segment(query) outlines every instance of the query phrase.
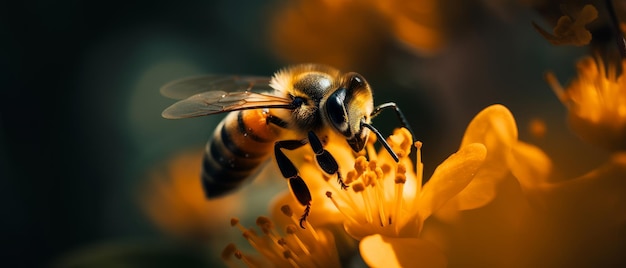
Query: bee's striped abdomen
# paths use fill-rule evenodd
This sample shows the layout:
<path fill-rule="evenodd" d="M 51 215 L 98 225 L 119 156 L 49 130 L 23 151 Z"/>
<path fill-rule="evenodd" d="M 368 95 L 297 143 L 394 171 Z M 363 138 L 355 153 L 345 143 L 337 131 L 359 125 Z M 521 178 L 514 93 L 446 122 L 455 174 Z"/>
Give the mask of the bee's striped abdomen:
<path fill-rule="evenodd" d="M 265 121 L 268 114 L 259 109 L 232 112 L 218 125 L 211 140 L 207 144 L 203 162 L 202 180 L 205 193 L 208 198 L 214 198 L 229 193 L 239 187 L 246 178 L 254 172 L 261 163 L 265 162 L 273 151 L 274 142 L 277 140 L 279 129 Z"/>

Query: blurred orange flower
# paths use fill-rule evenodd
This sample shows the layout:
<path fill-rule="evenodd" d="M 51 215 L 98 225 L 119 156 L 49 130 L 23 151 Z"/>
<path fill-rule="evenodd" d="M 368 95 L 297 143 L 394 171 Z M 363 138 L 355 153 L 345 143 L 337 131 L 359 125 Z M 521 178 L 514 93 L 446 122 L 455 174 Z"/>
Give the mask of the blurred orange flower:
<path fill-rule="evenodd" d="M 300 0 L 287 3 L 275 11 L 270 27 L 270 45 L 279 56 L 290 62 L 317 62 L 331 65 L 343 69 L 363 69 L 376 66 L 384 61 L 383 56 L 395 40 L 399 40 L 420 53 L 430 54 L 436 52 L 444 43 L 444 32 L 439 1 L 428 0 L 424 1 L 361 1 L 347 0 L 335 1 L 313 0 Z"/>
<path fill-rule="evenodd" d="M 147 214 L 160 229 L 172 236 L 187 241 L 193 241 L 203 243 L 216 238 L 228 239 L 230 237 L 223 237 L 223 230 L 229 226 L 226 220 L 240 210 L 239 195 L 235 194 L 213 200 L 209 200 L 205 197 L 201 183 L 200 175 L 203 150 L 190 150 L 181 152 L 174 156 L 164 165 L 160 165 L 149 172 L 147 186 L 141 190 L 141 204 Z"/>
<path fill-rule="evenodd" d="M 559 99 L 569 110 L 568 120 L 573 131 L 585 141 L 611 151 L 621 151 L 626 150 L 626 78 L 618 71 L 621 67 L 622 73 L 626 68 L 626 61 L 621 61 L 619 65 L 609 61 L 607 66 L 600 57 L 586 57 L 577 62 L 578 77 L 569 84 L 567 88 L 563 88 L 551 71 L 546 74 L 546 79 Z"/>

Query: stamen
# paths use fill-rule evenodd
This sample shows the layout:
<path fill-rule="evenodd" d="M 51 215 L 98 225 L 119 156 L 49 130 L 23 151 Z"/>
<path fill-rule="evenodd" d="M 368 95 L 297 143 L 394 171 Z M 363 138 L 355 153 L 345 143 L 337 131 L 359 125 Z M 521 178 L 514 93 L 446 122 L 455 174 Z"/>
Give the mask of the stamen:
<path fill-rule="evenodd" d="M 241 251 L 237 250 L 236 250 L 234 254 L 234 255 L 236 258 L 241 260 L 246 266 L 251 267 L 257 267 L 257 265 L 256 265 L 252 262 L 248 256 L 244 255 Z"/>
<path fill-rule="evenodd" d="M 256 222 L 257 226 L 259 226 L 263 232 L 264 233 L 266 234 L 270 232 L 273 227 L 273 224 L 269 218 L 262 216 L 261 216 L 257 218 Z"/>
<path fill-rule="evenodd" d="M 296 260 L 298 259 L 297 255 L 291 253 L 291 251 L 287 250 L 283 252 L 283 256 L 292 266 L 293 267 L 299 268 L 300 267 L 297 262 Z"/>
<path fill-rule="evenodd" d="M 416 178 L 417 184 L 416 182 L 417 194 L 420 194 L 421 192 L 422 187 L 425 182 L 423 180 L 423 171 L 424 165 L 422 161 L 421 149 L 422 147 L 422 142 L 418 141 L 417 141 L 413 144 L 416 149 Z M 405 180 L 406 182 L 406 177 Z"/>
<path fill-rule="evenodd" d="M 262 253 L 266 252 L 260 244 L 259 238 L 256 233 L 253 229 L 249 229 L 242 233 L 243 236 L 254 249 L 261 253 Z"/>
<path fill-rule="evenodd" d="M 384 186 L 382 170 L 381 168 L 377 166 L 377 162 L 374 160 L 369 162 L 369 167 L 370 171 L 368 175 L 373 182 L 372 185 L 374 190 L 375 198 L 374 203 L 378 205 L 378 212 L 380 221 L 382 227 L 386 226 L 388 221 L 387 216 L 385 212 L 385 208 L 386 202 L 384 192 Z"/>
<path fill-rule="evenodd" d="M 345 178 L 344 183 L 348 185 L 352 183 L 356 178 L 357 176 L 357 174 L 356 170 L 350 170 L 346 175 L 346 180 Z"/>
<path fill-rule="evenodd" d="M 363 183 L 359 182 L 358 182 L 354 184 L 353 188 L 354 192 L 361 195 L 363 200 L 365 212 L 366 219 L 367 223 L 373 223 L 373 219 L 371 209 L 370 201 L 367 197 L 364 191 L 365 187 Z"/>
<path fill-rule="evenodd" d="M 363 183 L 365 187 L 372 186 L 372 187 L 376 185 L 375 176 L 376 176 L 375 173 L 371 172 L 372 171 L 367 171 L 367 172 L 362 175 L 364 176 L 361 176 Z"/>
<path fill-rule="evenodd" d="M 272 221 L 268 218 L 263 216 L 259 216 L 261 217 L 258 217 L 256 223 L 264 234 L 270 239 L 271 239 L 274 244 L 273 249 L 275 250 L 279 250 L 278 246 L 280 245 L 279 240 L 280 235 L 276 233 Z"/>
<path fill-rule="evenodd" d="M 366 170 L 367 166 L 367 161 L 365 157 L 361 156 L 360 156 L 355 160 L 354 169 L 358 175 L 356 176 L 360 176 Z"/>
<path fill-rule="evenodd" d="M 237 250 L 235 245 L 234 243 L 230 243 L 224 248 L 221 254 L 221 258 L 224 259 L 230 259 L 230 258 L 234 253 Z"/>
<path fill-rule="evenodd" d="M 400 232 L 399 231 L 400 223 L 403 222 L 402 216 L 401 212 L 404 201 L 403 193 L 406 180 L 406 176 L 404 172 L 400 172 L 407 170 L 404 168 L 400 168 L 399 164 L 395 179 L 394 196 L 395 197 L 393 205 L 395 220 L 394 218 L 393 223 L 395 223 L 394 230 L 396 234 Z"/>
<path fill-rule="evenodd" d="M 550 72 L 546 72 L 548 73 L 545 73 L 545 78 L 547 82 L 553 91 L 554 93 L 558 98 L 566 107 L 569 106 L 567 98 L 567 94 L 562 86 L 556 77 L 554 73 Z"/>
<path fill-rule="evenodd" d="M 328 191 L 327 190 L 326 195 L 332 202 L 339 211 L 341 213 L 349 220 L 355 223 L 359 223 L 358 222 L 351 214 L 346 212 L 343 208 L 344 207 L 340 206 L 335 198 L 333 198 L 332 192 Z M 356 211 L 357 210 L 353 207 L 352 206 L 352 211 Z"/>
<path fill-rule="evenodd" d="M 289 217 L 292 217 L 293 213 L 293 212 L 290 207 L 289 205 L 285 205 L 281 206 L 281 212 L 285 215 Z"/>
<path fill-rule="evenodd" d="M 608 83 L 616 82 L 617 80 L 617 65 L 615 64 L 608 64 L 607 74 L 606 74 L 608 79 L 607 80 Z M 597 60 L 600 61 L 600 59 Z M 611 87 L 606 87 L 609 88 Z"/>
<path fill-rule="evenodd" d="M 403 150 L 397 150 L 396 153 L 399 158 L 402 158 L 406 156 L 406 152 Z"/>
<path fill-rule="evenodd" d="M 286 227 L 286 232 L 290 238 L 294 240 L 296 243 L 298 248 L 302 250 L 306 255 L 310 255 L 310 253 L 307 247 L 306 246 L 299 237 L 295 234 L 297 230 L 297 229 L 294 225 L 290 225 Z"/>
<path fill-rule="evenodd" d="M 319 236 L 315 230 L 310 224 L 308 221 L 305 221 L 301 222 L 300 219 L 295 216 L 289 205 L 283 205 L 281 208 L 281 212 L 290 218 L 291 218 L 292 222 L 293 223 L 297 225 L 303 224 L 305 228 L 304 228 L 316 241 L 319 240 Z"/>
<path fill-rule="evenodd" d="M 244 233 L 248 230 L 246 228 L 241 225 L 239 219 L 237 218 L 231 218 L 230 225 L 234 227 L 238 227 L 242 233 Z"/>

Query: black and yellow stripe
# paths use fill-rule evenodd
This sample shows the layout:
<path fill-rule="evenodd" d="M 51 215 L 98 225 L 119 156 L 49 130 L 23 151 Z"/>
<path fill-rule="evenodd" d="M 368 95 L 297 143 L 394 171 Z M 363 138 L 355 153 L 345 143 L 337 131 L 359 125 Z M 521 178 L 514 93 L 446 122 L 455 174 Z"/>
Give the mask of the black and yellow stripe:
<path fill-rule="evenodd" d="M 218 125 L 211 140 L 207 144 L 205 151 L 203 162 L 202 180 L 205 193 L 208 198 L 215 198 L 230 193 L 241 185 L 245 179 L 249 176 L 263 163 L 267 160 L 273 151 L 274 144 L 280 136 L 280 128 L 272 124 L 267 123 L 267 113 L 260 109 L 232 112 Z"/>

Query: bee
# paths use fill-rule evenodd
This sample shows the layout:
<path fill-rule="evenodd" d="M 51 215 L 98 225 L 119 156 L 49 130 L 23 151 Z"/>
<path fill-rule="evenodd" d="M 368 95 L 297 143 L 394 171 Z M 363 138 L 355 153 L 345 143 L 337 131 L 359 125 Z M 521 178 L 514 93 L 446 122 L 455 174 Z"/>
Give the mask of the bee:
<path fill-rule="evenodd" d="M 181 79 L 168 83 L 160 89 L 164 96 L 180 100 L 164 110 L 162 116 L 169 119 L 179 119 L 225 113 L 229 113 L 217 126 L 205 149 L 201 178 L 206 198 L 215 198 L 232 192 L 273 154 L 283 177 L 288 180 L 289 187 L 299 203 L 305 207 L 304 213 L 300 219 L 301 228 L 310 212 L 312 198 L 309 190 L 294 164 L 285 154 L 283 150 L 294 150 L 308 144 L 313 151 L 319 167 L 327 174 L 335 176 L 342 189 L 346 189 L 336 160 L 324 147 L 322 140 L 331 132 L 340 135 L 357 154 L 364 148 L 370 133 L 377 135 L 377 139 L 397 162 L 398 157 L 370 121 L 381 112 L 389 108 L 394 109 L 402 126 L 412 131 L 398 106 L 393 101 L 374 107 L 372 90 L 367 82 L 360 74 L 353 72 L 343 73 L 332 67 L 316 64 L 301 64 L 279 70 L 271 77 L 209 75 Z"/>

